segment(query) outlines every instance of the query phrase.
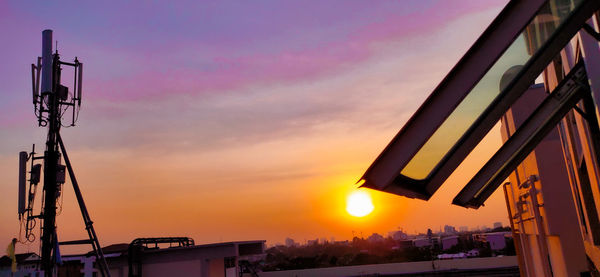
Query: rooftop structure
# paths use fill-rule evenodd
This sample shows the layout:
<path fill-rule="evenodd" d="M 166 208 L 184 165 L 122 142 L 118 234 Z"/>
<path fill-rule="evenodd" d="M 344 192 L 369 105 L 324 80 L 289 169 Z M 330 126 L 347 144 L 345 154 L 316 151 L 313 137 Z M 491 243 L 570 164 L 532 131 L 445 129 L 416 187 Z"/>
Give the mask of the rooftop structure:
<path fill-rule="evenodd" d="M 197 245 L 186 243 L 176 244 L 166 240 L 171 238 L 150 238 L 148 239 L 137 239 L 130 243 L 113 244 L 102 248 L 111 276 L 133 277 L 138 276 L 192 276 L 215 277 L 238 277 L 242 271 L 253 274 L 252 268 L 246 267 L 246 262 L 261 258 L 265 249 L 265 240 L 251 241 L 239 241 Z M 57 276 L 77 276 L 90 277 L 99 275 L 96 260 L 96 256 L 91 252 L 75 255 L 61 255 L 61 262 L 56 268 Z M 34 253 L 16 254 L 18 269 L 14 276 L 36 276 L 45 274 L 39 265 L 40 257 Z M 11 262 L 8 256 L 0 257 L 0 276 L 12 276 L 10 266 Z M 158 245 L 171 245 L 163 249 Z"/>
<path fill-rule="evenodd" d="M 17 272 L 21 273 L 24 277 L 29 274 L 34 277 L 36 273 L 40 272 L 40 268 L 39 264 L 41 260 L 40 256 L 34 253 L 23 253 L 21 254 L 16 254 L 15 256 L 17 264 Z M 0 259 L 0 276 L 11 276 L 12 272 L 11 271 L 12 260 L 7 256 L 2 256 Z"/>
<path fill-rule="evenodd" d="M 177 245 L 165 248 L 153 247 L 153 243 L 137 248 L 131 248 L 137 244 L 115 244 L 103 248 L 111 276 L 164 276 L 175 275 L 215 277 L 229 277 L 240 276 L 240 261 L 255 255 L 263 255 L 266 241 L 259 241 L 240 241 L 198 245 Z M 63 256 L 63 266 L 59 267 L 58 271 L 66 276 L 71 273 L 76 274 L 83 273 L 83 276 L 94 276 L 97 271 L 94 266 L 95 256 L 90 253 L 79 255 L 73 255 Z"/>

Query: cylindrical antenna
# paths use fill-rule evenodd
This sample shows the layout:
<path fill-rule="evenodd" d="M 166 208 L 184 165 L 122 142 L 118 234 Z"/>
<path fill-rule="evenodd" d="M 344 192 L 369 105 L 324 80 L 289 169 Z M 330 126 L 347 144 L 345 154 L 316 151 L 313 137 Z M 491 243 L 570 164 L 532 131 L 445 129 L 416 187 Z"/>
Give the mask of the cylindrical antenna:
<path fill-rule="evenodd" d="M 41 89 L 41 93 L 52 92 L 52 59 L 53 61 L 52 52 L 52 30 L 48 29 L 42 32 L 42 72 Z"/>

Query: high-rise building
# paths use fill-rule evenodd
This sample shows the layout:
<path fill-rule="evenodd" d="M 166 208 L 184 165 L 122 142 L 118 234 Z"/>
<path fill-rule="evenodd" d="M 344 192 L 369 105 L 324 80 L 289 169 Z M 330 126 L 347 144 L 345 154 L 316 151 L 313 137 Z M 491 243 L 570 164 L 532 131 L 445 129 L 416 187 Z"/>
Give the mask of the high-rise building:
<path fill-rule="evenodd" d="M 381 235 L 377 233 L 374 233 L 368 237 L 367 240 L 371 242 L 379 242 L 384 241 L 385 238 Z"/>
<path fill-rule="evenodd" d="M 408 237 L 408 235 L 401 230 L 397 230 L 397 231 L 390 232 L 389 235 L 392 239 L 399 241 L 400 240 L 406 240 Z"/>
<path fill-rule="evenodd" d="M 296 246 L 296 245 L 295 241 L 291 238 L 286 238 L 285 241 L 285 246 L 290 247 Z"/>
<path fill-rule="evenodd" d="M 454 234 L 458 232 L 456 230 L 455 227 L 447 225 L 445 225 L 444 228 L 444 233 L 447 234 Z"/>

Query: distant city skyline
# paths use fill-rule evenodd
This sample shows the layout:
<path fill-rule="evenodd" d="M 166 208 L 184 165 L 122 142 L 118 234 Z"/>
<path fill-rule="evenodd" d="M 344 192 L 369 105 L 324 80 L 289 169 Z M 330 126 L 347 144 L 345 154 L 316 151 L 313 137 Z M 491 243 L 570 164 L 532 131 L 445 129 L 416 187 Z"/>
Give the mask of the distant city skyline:
<path fill-rule="evenodd" d="M 410 232 L 455 222 L 468 226 L 508 222 L 502 191 L 497 191 L 479 211 L 450 205 L 451 199 L 502 143 L 496 127 L 428 203 L 369 190 L 375 208 L 372 213 L 360 219 L 345 212 L 345 197 L 357 188 L 356 181 L 410 116 L 505 5 L 506 0 L 466 1 L 363 1 L 293 2 L 181 2 L 176 6 L 169 3 L 79 2 L 55 3 L 0 2 L 0 29 L 7 39 L 0 47 L 4 66 L 0 68 L 0 107 L 5 113 L 0 119 L 0 185 L 0 242 L 20 236 L 17 215 L 17 152 L 31 150 L 32 143 L 42 153 L 46 130 L 36 126 L 31 99 L 30 65 L 41 53 L 41 31 L 52 28 L 63 61 L 77 57 L 84 64 L 83 99 L 78 126 L 61 130 L 101 244 L 127 243 L 137 237 L 188 236 L 200 243 L 242 240 L 284 241 L 286 237 L 351 239 L 352 229 L 369 235 L 403 226 Z M 83 239 L 86 235 L 71 187 L 65 184 L 57 232 L 61 240 Z M 17 245 L 17 252 L 38 247 Z"/>
<path fill-rule="evenodd" d="M 489 226 L 493 226 L 495 227 L 489 227 L 486 225 L 480 225 L 468 227 L 469 226 L 459 226 L 462 227 L 467 227 L 467 230 L 459 230 L 457 226 L 451 225 L 444 225 L 444 227 L 441 226 L 437 229 L 432 228 L 428 228 L 424 230 L 418 231 L 416 230 L 412 232 L 408 230 L 402 228 L 393 230 L 377 232 L 365 234 L 366 233 L 358 231 L 351 232 L 354 234 L 350 236 L 350 239 L 344 238 L 345 239 L 336 240 L 335 237 L 326 238 L 326 237 L 315 236 L 310 238 L 297 238 L 287 237 L 282 241 L 267 241 L 268 246 L 282 245 L 289 246 L 288 242 L 297 244 L 301 245 L 316 240 L 320 243 L 324 241 L 328 242 L 343 241 L 350 240 L 355 237 L 366 239 L 373 234 L 378 234 L 383 236 L 384 238 L 392 236 L 392 234 L 399 231 L 403 232 L 409 236 L 427 235 L 427 229 L 431 229 L 435 234 L 442 233 L 449 233 L 441 228 L 450 227 L 454 227 L 457 233 L 461 232 L 484 231 L 488 230 L 492 230 L 496 228 L 500 228 L 511 227 L 509 226 L 505 226 L 500 222 L 492 222 Z M 494 225 L 500 224 L 500 226 L 496 226 Z"/>

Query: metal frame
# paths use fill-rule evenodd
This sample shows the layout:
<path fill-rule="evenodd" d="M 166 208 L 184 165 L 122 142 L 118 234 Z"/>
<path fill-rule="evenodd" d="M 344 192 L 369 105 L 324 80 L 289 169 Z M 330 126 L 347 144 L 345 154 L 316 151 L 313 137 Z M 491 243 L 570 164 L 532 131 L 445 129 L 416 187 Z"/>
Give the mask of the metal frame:
<path fill-rule="evenodd" d="M 517 1 L 513 0 L 504 9 L 429 97 L 380 155 L 361 178 L 365 183 L 361 186 L 415 198 L 428 200 L 470 152 L 483 138 L 512 104 L 516 101 L 542 71 L 577 32 L 585 22 L 600 6 L 600 1 L 588 0 L 580 4 L 530 60 L 516 77 L 480 116 L 443 158 L 426 179 L 417 180 L 401 175 L 400 172 L 483 76 L 527 25 L 546 1 Z"/>
<path fill-rule="evenodd" d="M 422 184 L 416 184 L 412 179 L 398 180 L 394 183 L 405 183 L 405 186 L 388 186 L 396 178 L 401 170 L 411 159 L 429 138 L 445 120 L 502 54 L 545 2 L 544 0 L 536 0 L 532 1 L 511 1 L 502 11 L 449 73 L 441 82 L 373 163 L 361 178 L 364 182 L 363 186 L 411 197 L 426 199 L 430 197 L 428 190 L 420 190 Z"/>
<path fill-rule="evenodd" d="M 178 246 L 176 247 L 190 247 L 195 245 L 194 239 L 187 237 L 160 237 L 158 238 L 136 238 L 129 244 L 128 249 L 128 276 L 131 277 L 143 276 L 142 273 L 142 258 L 144 250 L 150 248 L 149 245 L 154 244 L 154 249 L 158 248 L 158 244 L 164 244 L 168 243 L 170 248 L 175 242 Z"/>
<path fill-rule="evenodd" d="M 583 62 L 579 62 L 553 92 L 545 99 L 508 140 L 469 182 L 453 200 L 453 204 L 471 208 L 479 208 L 484 202 L 504 181 L 510 174 L 560 121 L 590 91 Z"/>
<path fill-rule="evenodd" d="M 102 248 L 99 242 L 98 237 L 93 226 L 93 221 L 92 221 L 86 206 L 73 169 L 65 147 L 59 132 L 57 134 L 57 138 L 68 172 L 74 191 L 85 225 L 85 228 L 88 234 L 89 240 L 80 240 L 67 242 L 63 242 L 62 245 L 89 244 L 92 246 L 98 268 L 102 276 L 109 277 L 111 276 Z M 60 241 L 58 244 L 61 245 Z"/>

